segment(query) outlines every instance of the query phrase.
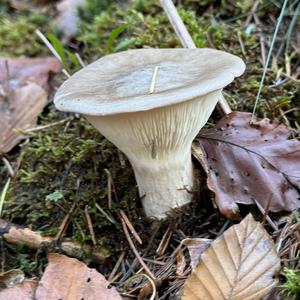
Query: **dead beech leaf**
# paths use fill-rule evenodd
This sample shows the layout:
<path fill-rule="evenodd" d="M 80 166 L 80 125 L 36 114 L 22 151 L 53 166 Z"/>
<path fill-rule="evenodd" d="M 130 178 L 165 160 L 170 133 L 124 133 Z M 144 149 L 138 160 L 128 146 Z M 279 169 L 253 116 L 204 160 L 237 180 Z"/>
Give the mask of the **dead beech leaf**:
<path fill-rule="evenodd" d="M 0 58 L 0 153 L 5 153 L 10 151 L 23 137 L 21 132 L 35 125 L 39 112 L 40 114 L 47 103 L 47 91 L 51 91 L 48 82 L 50 74 L 58 72 L 61 67 L 59 62 L 55 58 L 33 59 L 8 59 Z"/>
<path fill-rule="evenodd" d="M 208 177 L 207 182 L 210 189 L 215 193 L 217 205 L 222 213 L 229 218 L 234 217 L 238 211 L 237 203 L 252 204 L 256 201 L 265 209 L 271 199 L 269 210 L 274 211 L 293 210 L 300 207 L 300 196 L 298 192 L 300 188 L 300 141 L 293 139 L 288 139 L 292 131 L 283 124 L 272 123 L 267 119 L 257 120 L 250 125 L 251 114 L 243 112 L 232 112 L 221 119 L 214 128 L 201 130 L 193 146 L 193 152 L 204 168 Z"/>
<path fill-rule="evenodd" d="M 194 269 L 195 269 L 201 258 L 202 253 L 206 251 L 210 245 L 212 241 L 211 239 L 199 238 L 187 238 L 181 241 L 183 242 L 180 242 L 188 248 L 188 249 L 191 261 L 190 264 L 193 270 Z"/>
<path fill-rule="evenodd" d="M 35 300 L 34 295 L 37 284 L 37 282 L 32 280 L 32 281 L 27 280 L 10 288 L 5 288 L 7 289 L 0 290 L 0 300 Z"/>
<path fill-rule="evenodd" d="M 211 244 L 207 251 L 202 254 L 202 259 L 196 268 L 191 274 L 186 281 L 183 293 L 182 300 L 201 300 L 205 299 L 220 300 L 256 300 L 260 299 L 267 294 L 276 284 L 278 280 L 274 277 L 280 268 L 280 260 L 277 255 L 273 242 L 264 228 L 260 223 L 255 221 L 250 213 L 242 222 L 231 227 L 227 230 Z"/>
<path fill-rule="evenodd" d="M 103 300 L 101 299 L 110 300 L 121 300 L 120 296 L 114 287 L 108 288 L 109 283 L 102 274 L 98 273 L 95 269 L 91 269 L 81 262 L 79 260 L 58 254 L 48 254 L 48 264 L 41 280 L 37 288 L 35 296 L 37 300 L 56 300 L 61 299 L 65 300 L 84 299 Z"/>
<path fill-rule="evenodd" d="M 176 275 L 178 276 L 182 276 L 184 275 L 184 271 L 186 267 L 186 262 L 183 250 L 181 249 L 180 249 L 177 254 L 176 257 Z"/>
<path fill-rule="evenodd" d="M 6 272 L 0 274 L 0 290 L 4 288 L 9 288 L 14 286 L 15 285 L 23 282 L 25 278 L 25 275 L 23 271 L 19 269 L 13 269 Z"/>
<path fill-rule="evenodd" d="M 36 124 L 38 114 L 41 113 L 44 107 L 47 103 L 47 95 L 44 89 L 34 83 L 32 83 L 17 89 L 15 92 L 11 93 L 10 98 L 8 103 L 0 101 L 0 153 L 5 153 L 10 151 L 23 137 L 22 133 L 18 132 L 18 130 L 25 130 L 32 127 Z"/>
<path fill-rule="evenodd" d="M 55 74 L 59 72 L 61 68 L 61 63 L 57 59 L 53 57 L 37 58 L 16 58 L 12 59 L 8 58 L 0 57 L 0 90 L 6 94 L 4 96 L 8 97 L 10 92 L 15 90 L 20 87 L 22 87 L 30 83 L 36 83 L 48 92 L 52 89 L 48 82 L 50 74 Z M 0 93 L 0 99 L 1 97 L 1 92 Z"/>

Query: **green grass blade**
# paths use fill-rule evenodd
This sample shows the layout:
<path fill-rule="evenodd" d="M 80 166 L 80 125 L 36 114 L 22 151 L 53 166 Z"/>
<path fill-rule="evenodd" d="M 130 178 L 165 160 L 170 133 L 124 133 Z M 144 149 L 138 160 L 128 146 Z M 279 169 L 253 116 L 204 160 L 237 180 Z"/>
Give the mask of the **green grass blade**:
<path fill-rule="evenodd" d="M 111 52 L 112 50 L 112 46 L 114 42 L 122 32 L 126 29 L 127 25 L 126 23 L 124 24 L 123 24 L 114 29 L 110 34 L 110 35 L 106 43 L 105 50 L 105 52 L 106 54 Z"/>

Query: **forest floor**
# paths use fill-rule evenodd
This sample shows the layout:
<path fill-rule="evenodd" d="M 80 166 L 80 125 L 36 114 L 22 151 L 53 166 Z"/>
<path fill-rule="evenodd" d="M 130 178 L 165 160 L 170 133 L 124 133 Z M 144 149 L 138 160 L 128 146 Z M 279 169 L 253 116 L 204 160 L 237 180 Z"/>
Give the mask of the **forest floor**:
<path fill-rule="evenodd" d="M 88 254 L 80 258 L 88 265 L 97 268 L 105 277 L 110 275 L 118 259 L 122 255 L 121 271 L 122 275 L 116 278 L 114 284 L 124 292 L 124 283 L 141 268 L 129 247 L 122 226 L 119 212 L 123 209 L 144 243 L 137 247 L 155 274 L 163 273 L 166 278 L 158 291 L 159 299 L 174 299 L 186 277 L 177 278 L 174 251 L 185 237 L 198 237 L 214 239 L 238 221 L 231 221 L 222 216 L 216 207 L 213 193 L 204 187 L 200 195 L 188 206 L 171 214 L 167 220 L 160 222 L 145 218 L 131 167 L 126 158 L 82 117 L 73 114 L 58 112 L 51 102 L 54 92 L 66 78 L 61 74 L 52 78 L 51 84 L 53 88 L 49 104 L 38 118 L 38 126 L 54 124 L 38 131 L 30 132 L 23 141 L 10 152 L 3 155 L 15 171 L 5 196 L 2 218 L 12 223 L 28 227 L 46 236 L 55 237 L 60 230 L 63 220 L 71 211 L 70 222 L 60 238 L 69 238 L 83 245 L 93 245 L 92 238 L 96 239 L 96 247 L 103 255 L 103 264 L 96 264 Z M 22 9 L 13 5 L 13 1 L 0 1 L 0 57 L 41 57 L 52 54 L 35 33 L 36 28 L 46 34 L 52 34 L 61 41 L 65 50 L 79 54 L 86 65 L 102 56 L 120 50 L 148 47 L 167 48 L 181 47 L 179 42 L 165 14 L 157 1 L 138 0 L 122 1 L 88 0 L 88 7 L 80 10 L 77 34 L 70 38 L 64 36 L 54 20 L 56 14 L 55 1 L 49 1 L 46 5 L 37 2 Z M 197 47 L 208 47 L 224 50 L 243 58 L 247 67 L 245 74 L 226 87 L 224 94 L 233 110 L 252 112 L 264 65 L 280 9 L 280 1 L 262 1 L 254 8 L 254 1 L 193 1 L 177 1 L 180 15 L 184 21 Z M 300 138 L 300 99 L 299 82 L 292 75 L 300 72 L 299 45 L 299 17 L 292 32 L 288 34 L 298 1 L 291 1 L 279 32 L 257 110 L 257 116 L 277 119 L 292 129 L 294 138 Z M 33 250 L 8 243 L 0 239 L 1 272 L 21 268 L 28 278 L 41 276 L 46 262 L 46 253 L 54 250 L 46 247 Z M 64 68 L 71 74 L 81 67 L 68 53 L 64 61 Z M 264 217 L 255 206 L 240 206 L 241 218 L 252 212 L 259 221 Z M 6 164 L 0 159 L 0 191 L 5 186 L 9 175 Z M 221 113 L 216 109 L 206 127 L 212 126 L 220 119 Z M 299 262 L 284 261 L 283 265 L 291 270 L 299 266 Z M 122 24 L 127 24 L 119 35 L 110 34 Z M 113 222 L 97 209 L 96 203 L 113 218 Z M 205 176 L 200 165 L 195 160 L 195 165 L 205 182 Z M 284 214 L 274 214 L 270 216 L 278 221 Z M 113 183 L 111 191 L 107 184 L 111 178 Z M 265 226 L 272 236 L 272 228 Z M 87 214 L 91 220 L 91 225 L 86 219 Z M 109 197 L 113 201 L 109 209 Z M 287 280 L 282 275 L 282 283 Z"/>

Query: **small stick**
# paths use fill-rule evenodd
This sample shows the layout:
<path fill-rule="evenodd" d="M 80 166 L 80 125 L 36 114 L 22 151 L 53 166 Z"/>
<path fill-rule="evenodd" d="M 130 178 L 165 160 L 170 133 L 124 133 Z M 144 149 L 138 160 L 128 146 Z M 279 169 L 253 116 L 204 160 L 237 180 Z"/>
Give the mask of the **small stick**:
<path fill-rule="evenodd" d="M 157 255 L 162 256 L 165 252 L 168 246 L 172 236 L 173 232 L 173 231 L 170 225 L 164 234 L 160 243 L 156 251 L 156 253 Z"/>
<path fill-rule="evenodd" d="M 255 13 L 260 2 L 260 0 L 256 0 L 253 5 L 251 9 L 250 14 L 248 16 L 244 25 L 244 27 L 247 27 L 251 21 Z"/>
<path fill-rule="evenodd" d="M 126 166 L 126 164 L 123 153 L 118 149 L 116 150 L 118 150 L 118 154 L 121 167 L 121 168 L 125 168 Z"/>
<path fill-rule="evenodd" d="M 92 223 L 91 218 L 88 211 L 88 207 L 86 204 L 85 209 L 85 214 L 88 226 L 91 236 L 92 241 L 95 246 L 97 244 L 94 231 Z"/>
<path fill-rule="evenodd" d="M 113 224 L 116 224 L 117 223 L 115 219 L 111 216 L 109 215 L 96 203 L 95 205 L 98 210 L 103 214 L 103 216 L 107 218 L 107 220 Z"/>
<path fill-rule="evenodd" d="M 4 163 L 7 169 L 10 176 L 13 177 L 14 177 L 15 173 L 9 161 L 3 156 L 1 156 Z"/>
<path fill-rule="evenodd" d="M 108 280 L 111 284 L 113 282 L 112 280 L 115 276 L 116 273 L 119 268 L 119 267 L 121 264 L 121 263 L 123 260 L 126 254 L 126 251 L 122 251 L 121 254 L 118 259 L 110 275 L 109 276 Z"/>
<path fill-rule="evenodd" d="M 262 65 L 264 68 L 266 61 L 266 51 L 265 42 L 265 38 L 262 32 L 261 31 L 259 35 L 260 39 L 261 55 Z M 258 17 L 254 14 L 254 18 L 257 25 L 260 26 L 261 26 L 261 23 Z"/>
<path fill-rule="evenodd" d="M 81 66 L 81 67 L 85 67 L 85 64 L 82 59 L 80 55 L 78 55 L 80 54 L 76 52 L 75 55 L 78 61 Z"/>
<path fill-rule="evenodd" d="M 65 119 L 55 122 L 42 126 L 34 127 L 35 128 L 30 128 L 25 130 L 24 133 L 27 133 L 43 130 L 53 126 L 62 124 L 72 119 L 73 118 L 68 118 L 66 119 Z"/>
<path fill-rule="evenodd" d="M 106 172 L 107 176 L 107 187 L 108 203 L 108 208 L 111 209 L 112 205 L 112 178 L 111 174 L 108 169 L 105 168 L 104 171 Z"/>
<path fill-rule="evenodd" d="M 49 251 L 58 250 L 62 251 L 68 255 L 79 259 L 85 256 L 89 256 L 93 262 L 99 263 L 103 263 L 107 257 L 100 248 L 99 250 L 92 247 L 88 245 L 81 245 L 80 243 L 66 239 L 62 240 L 58 245 L 56 240 L 52 237 L 42 236 L 40 232 L 32 230 L 28 228 L 23 228 L 17 225 L 7 222 L 0 218 L 0 227 L 1 237 L 3 237 L 5 241 L 12 244 L 25 246 L 31 249 L 38 249 L 42 247 L 49 248 Z"/>
<path fill-rule="evenodd" d="M 197 47 L 196 46 L 178 13 L 172 1 L 173 0 L 160 0 L 161 5 L 163 8 L 168 17 L 171 24 L 183 47 L 186 48 L 194 49 Z M 226 100 L 223 95 L 219 98 L 219 104 L 224 114 L 228 114 L 232 112 L 231 108 Z"/>
<path fill-rule="evenodd" d="M 258 201 L 254 200 L 257 206 L 260 211 L 265 217 L 265 219 L 270 225 L 273 229 L 273 230 L 277 231 L 278 229 L 277 225 L 276 225 L 266 213 L 266 212 L 263 207 L 262 207 Z"/>
<path fill-rule="evenodd" d="M 152 94 L 154 91 L 156 83 L 157 76 L 158 70 L 158 66 L 155 66 L 153 73 L 150 87 L 149 92 L 149 94 Z"/>
<path fill-rule="evenodd" d="M 67 214 L 65 216 L 60 226 L 59 227 L 59 231 L 55 237 L 54 240 L 58 240 L 57 241 L 61 240 L 61 239 L 65 232 L 70 222 L 70 217 L 73 213 L 75 209 L 76 205 L 77 204 L 73 204 L 71 208 Z"/>
<path fill-rule="evenodd" d="M 5 199 L 9 186 L 11 179 L 10 177 L 9 177 L 4 187 L 0 197 L 0 218 L 2 214 L 2 211 Z"/>
<path fill-rule="evenodd" d="M 126 224 L 128 228 L 139 244 L 142 244 L 143 243 L 142 240 L 135 229 L 123 210 L 120 210 L 120 213 L 122 218 Z"/>
<path fill-rule="evenodd" d="M 60 56 L 52 45 L 41 31 L 37 29 L 35 32 L 39 37 L 52 53 L 61 63 L 63 63 L 62 60 Z M 67 71 L 68 70 L 62 69 L 62 71 L 69 79 L 70 75 Z"/>
<path fill-rule="evenodd" d="M 197 47 L 196 46 L 191 37 L 187 29 L 177 11 L 176 8 L 173 3 L 172 0 L 160 0 L 162 6 L 169 19 L 170 22 L 175 32 L 184 48 L 189 48 L 194 49 Z"/>
<path fill-rule="evenodd" d="M 137 259 L 140 263 L 144 269 L 145 271 L 150 277 L 152 279 L 155 281 L 156 281 L 156 277 L 155 276 L 150 270 L 143 260 L 135 246 L 129 234 L 125 221 L 121 218 L 122 226 L 127 240 L 130 246 L 130 247 L 135 255 Z"/>

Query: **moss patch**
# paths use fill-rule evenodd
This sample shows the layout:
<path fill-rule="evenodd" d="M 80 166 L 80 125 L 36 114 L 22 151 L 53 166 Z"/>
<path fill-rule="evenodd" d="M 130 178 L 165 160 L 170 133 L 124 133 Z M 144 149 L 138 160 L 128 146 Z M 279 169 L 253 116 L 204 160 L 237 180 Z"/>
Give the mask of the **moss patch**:
<path fill-rule="evenodd" d="M 24 14 L 10 14 L 0 13 L 0 55 L 8 57 L 26 56 L 33 57 L 38 55 L 42 55 L 49 54 L 49 51 L 40 40 L 38 36 L 35 34 L 35 30 L 39 29 L 43 32 L 55 32 L 55 27 L 53 23 L 49 22 L 49 17 L 45 14 L 40 13 Z"/>

